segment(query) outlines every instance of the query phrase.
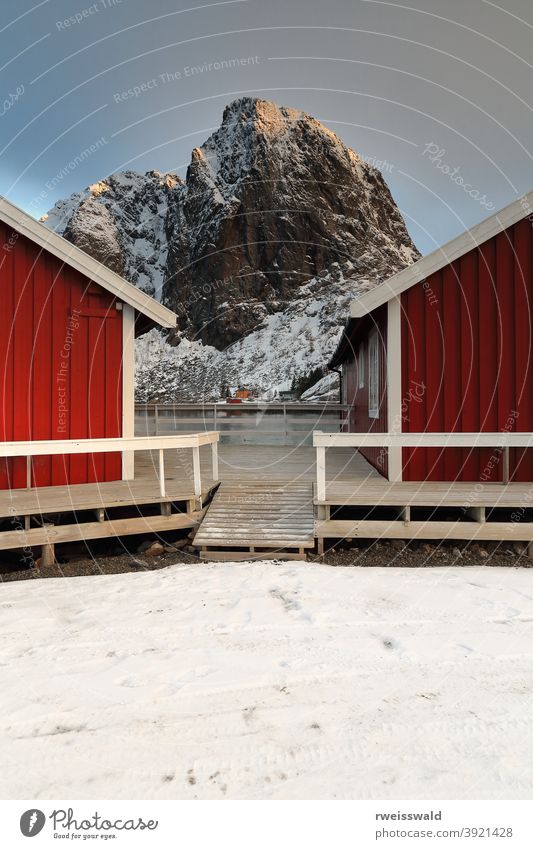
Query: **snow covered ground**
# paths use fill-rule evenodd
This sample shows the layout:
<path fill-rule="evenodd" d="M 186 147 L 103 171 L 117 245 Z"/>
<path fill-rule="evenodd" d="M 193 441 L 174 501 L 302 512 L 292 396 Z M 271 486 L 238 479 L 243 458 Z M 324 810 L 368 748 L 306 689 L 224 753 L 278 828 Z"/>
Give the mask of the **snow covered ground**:
<path fill-rule="evenodd" d="M 285 798 L 531 798 L 533 787 L 533 575 L 530 570 L 466 569 L 335 568 L 308 564 L 260 563 L 188 566 L 147 573 L 4 584 L 0 587 L 1 689 L 1 798 Z"/>

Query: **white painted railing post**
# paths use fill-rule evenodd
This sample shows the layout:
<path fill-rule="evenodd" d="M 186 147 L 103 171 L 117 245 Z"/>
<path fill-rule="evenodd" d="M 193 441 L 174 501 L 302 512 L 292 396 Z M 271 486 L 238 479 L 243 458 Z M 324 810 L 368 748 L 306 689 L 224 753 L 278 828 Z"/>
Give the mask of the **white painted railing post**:
<path fill-rule="evenodd" d="M 326 495 L 326 467 L 325 452 L 326 450 L 324 446 L 317 446 L 316 467 L 317 465 L 317 498 L 319 502 L 325 501 Z"/>
<path fill-rule="evenodd" d="M 212 457 L 212 476 L 214 481 L 217 481 L 219 477 L 218 458 L 218 443 L 215 442 L 211 443 Z"/>
<path fill-rule="evenodd" d="M 193 464 L 194 486 L 194 494 L 197 496 L 201 496 L 201 482 L 200 459 L 199 446 L 195 446 L 192 448 L 193 454 Z"/>
<path fill-rule="evenodd" d="M 135 407 L 134 394 L 135 372 L 135 309 L 128 304 L 122 303 L 122 327 L 123 341 L 122 364 L 122 392 L 123 404 L 121 437 L 129 439 L 135 436 Z M 131 480 L 135 479 L 135 454 L 131 451 L 122 451 L 122 480 Z"/>
<path fill-rule="evenodd" d="M 164 450 L 159 448 L 159 475 L 160 493 L 163 498 L 166 494 L 165 483 L 165 479 L 164 456 Z"/>
<path fill-rule="evenodd" d="M 395 435 L 402 432 L 402 380 L 401 361 L 401 305 L 399 297 L 394 297 L 388 303 L 387 334 L 387 408 L 388 432 Z M 388 462 L 388 481 L 401 481 L 403 477 L 403 451 L 399 445 L 389 444 L 387 448 Z"/>
<path fill-rule="evenodd" d="M 510 466 L 509 465 L 509 450 L 508 445 L 502 448 L 503 454 L 502 479 L 502 483 L 509 483 Z"/>

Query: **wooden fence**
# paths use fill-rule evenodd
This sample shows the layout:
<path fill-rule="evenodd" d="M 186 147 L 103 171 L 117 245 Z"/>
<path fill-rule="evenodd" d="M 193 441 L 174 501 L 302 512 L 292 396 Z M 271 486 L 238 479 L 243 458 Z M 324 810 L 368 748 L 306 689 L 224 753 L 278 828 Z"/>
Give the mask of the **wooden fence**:
<path fill-rule="evenodd" d="M 317 430 L 313 436 L 313 443 L 316 448 L 317 490 L 317 501 L 324 501 L 326 497 L 326 448 L 352 447 L 356 449 L 374 447 L 385 447 L 390 450 L 400 451 L 404 448 L 490 448 L 503 452 L 503 471 L 504 483 L 509 481 L 509 460 L 508 453 L 510 448 L 533 448 L 533 433 L 527 432 L 441 433 L 380 433 L 370 432 L 348 433 L 325 433 Z"/>
<path fill-rule="evenodd" d="M 208 430 L 219 430 L 221 443 L 237 445 L 312 445 L 313 432 L 318 428 L 327 432 L 340 432 L 345 421 L 349 406 L 335 403 L 267 403 L 246 402 L 239 404 L 216 403 L 196 404 L 136 404 L 135 433 L 142 436 Z"/>
<path fill-rule="evenodd" d="M 124 453 L 142 451 L 157 451 L 159 456 L 159 479 L 160 493 L 162 497 L 166 496 L 164 454 L 165 450 L 190 448 L 192 450 L 193 464 L 194 494 L 198 496 L 202 494 L 199 450 L 202 445 L 211 445 L 213 481 L 218 479 L 218 461 L 217 444 L 220 436 L 217 432 L 205 431 L 200 433 L 178 434 L 167 436 L 150 436 L 126 438 L 115 438 L 68 440 L 22 441 L 0 443 L 0 458 L 27 457 L 26 476 L 27 488 L 31 489 L 32 463 L 32 456 L 42 456 L 120 452 Z"/>

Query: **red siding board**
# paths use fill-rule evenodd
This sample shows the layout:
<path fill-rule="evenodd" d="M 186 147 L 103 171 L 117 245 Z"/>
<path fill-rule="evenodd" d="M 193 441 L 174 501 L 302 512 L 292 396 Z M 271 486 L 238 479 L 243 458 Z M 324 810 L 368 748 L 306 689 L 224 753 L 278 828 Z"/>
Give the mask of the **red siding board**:
<path fill-rule="evenodd" d="M 51 330 L 52 336 L 52 374 L 53 388 L 50 415 L 51 419 L 50 438 L 55 439 L 66 439 L 71 432 L 70 425 L 70 381 L 68 363 L 64 355 L 65 332 L 66 318 L 70 310 L 70 290 L 66 285 L 63 267 L 54 263 L 52 271 L 52 290 L 51 294 L 52 304 Z M 52 474 L 51 485 L 64 485 L 70 481 L 70 456 L 53 456 L 51 460 Z"/>
<path fill-rule="evenodd" d="M 32 350 L 33 334 L 33 278 L 31 249 L 29 243 L 19 241 L 15 247 L 15 293 L 14 316 L 14 385 L 13 398 L 14 420 L 14 437 L 23 440 L 31 439 Z M 14 458 L 12 462 L 11 488 L 26 487 L 26 458 Z"/>
<path fill-rule="evenodd" d="M 105 435 L 105 346 L 104 319 L 89 317 L 88 322 L 89 356 L 89 400 L 88 419 L 89 435 L 93 438 L 99 438 Z M 88 468 L 89 480 L 97 481 L 103 476 L 105 465 L 105 459 L 103 455 L 93 454 L 88 456 Z"/>
<path fill-rule="evenodd" d="M 442 402 L 444 354 L 444 341 L 441 315 L 442 295 L 442 274 L 438 273 L 434 276 L 431 293 L 423 289 L 428 305 L 425 311 L 426 315 L 425 327 L 426 347 L 425 362 L 426 366 L 425 387 L 425 413 L 428 429 L 438 432 L 444 430 L 444 406 Z M 444 474 L 444 454 L 442 449 L 432 449 L 427 452 L 426 457 L 427 469 L 426 474 L 441 478 Z"/>
<path fill-rule="evenodd" d="M 531 225 L 528 220 L 524 220 L 514 228 L 514 286 L 515 308 L 515 407 L 521 412 L 515 423 L 518 432 L 530 429 L 533 421 L 533 386 L 531 370 L 531 319 L 532 315 L 531 304 Z M 532 449 L 516 449 L 510 453 L 510 472 L 513 480 L 528 481 L 527 472 L 532 460 Z"/>
<path fill-rule="evenodd" d="M 479 399 L 480 431 L 498 432 L 497 385 L 495 378 L 498 366 L 498 352 L 497 348 L 498 326 L 496 287 L 495 250 L 494 240 L 490 240 L 481 246 L 478 259 L 479 299 L 479 336 L 478 340 L 479 362 Z M 489 448 L 478 451 L 479 457 L 480 475 L 486 480 L 496 482 L 502 480 L 501 463 L 494 464 L 492 461 L 494 450 Z"/>
<path fill-rule="evenodd" d="M 89 420 L 89 379 L 90 361 L 89 328 L 88 320 L 80 315 L 73 335 L 74 341 L 71 348 L 69 360 L 70 396 L 70 437 L 75 438 L 90 437 Z M 89 455 L 71 455 L 70 460 L 70 478 L 73 483 L 79 483 L 92 480 L 89 471 Z"/>
<path fill-rule="evenodd" d="M 0 336 L 0 389 L 2 400 L 2 414 L 0 418 L 0 441 L 102 437 L 120 436 L 122 432 L 122 320 L 110 294 L 20 235 L 13 239 L 7 227 L 0 225 L 0 277 L 2 285 L 0 304 L 0 321 L 4 331 Z M 119 453 L 96 457 L 90 464 L 84 456 L 36 458 L 33 462 L 33 483 L 41 486 L 120 479 L 121 475 L 121 459 Z M 0 488 L 26 487 L 26 462 L 22 457 L 0 462 Z"/>
<path fill-rule="evenodd" d="M 13 367 L 14 358 L 13 343 L 14 285 L 14 253 L 10 241 L 15 235 L 6 227 L 1 224 L 0 233 L 1 242 L 4 247 L 0 261 L 0 273 L 3 283 L 0 301 L 0 326 L 4 329 L 0 336 L 0 387 L 2 407 L 2 414 L 0 418 L 0 440 L 9 442 L 13 437 Z M 7 488 L 9 483 L 12 460 L 0 460 L 0 488 Z"/>
<path fill-rule="evenodd" d="M 405 307 L 403 311 L 402 332 L 407 335 L 407 372 L 404 399 L 407 408 L 404 419 L 403 429 L 408 432 L 419 432 L 425 429 L 427 418 L 427 381 L 426 370 L 427 360 L 424 354 L 426 336 L 425 305 L 425 291 L 422 285 L 412 288 L 405 293 Z M 405 449 L 403 460 L 405 478 L 416 480 L 425 479 L 427 472 L 427 453 L 411 449 Z M 410 396 L 410 390 L 413 385 L 422 386 L 421 394 L 416 401 Z"/>
<path fill-rule="evenodd" d="M 499 326 L 498 341 L 498 420 L 499 428 L 503 428 L 508 422 L 510 417 L 514 410 L 514 367 L 515 363 L 513 338 L 514 334 L 513 322 L 514 318 L 514 265 L 513 246 L 507 233 L 502 233 L 496 239 L 496 277 Z"/>
<path fill-rule="evenodd" d="M 119 312 L 116 318 L 105 321 L 105 331 L 106 359 L 114 363 L 119 363 L 119 368 L 109 375 L 105 387 L 105 436 L 120 436 L 122 432 L 122 324 L 121 314 Z M 122 458 L 119 453 L 105 454 L 105 479 L 110 480 L 120 478 L 122 473 Z"/>
<path fill-rule="evenodd" d="M 443 392 L 442 401 L 444 414 L 443 419 L 445 432 L 452 432 L 460 430 L 462 398 L 461 385 L 461 363 L 462 359 L 461 336 L 457 327 L 457 318 L 460 314 L 461 304 L 461 291 L 458 283 L 459 265 L 455 263 L 445 267 L 442 272 L 442 301 L 440 306 L 441 320 L 443 328 L 444 340 L 443 376 Z M 449 448 L 444 451 L 444 465 L 443 476 L 444 480 L 453 479 L 462 465 L 462 450 Z"/>
<path fill-rule="evenodd" d="M 52 375 L 52 349 L 50 332 L 52 312 L 51 285 L 51 268 L 46 256 L 34 267 L 34 341 L 32 354 L 33 374 L 33 386 L 40 389 L 33 394 L 32 417 L 32 439 L 39 440 L 49 438 L 52 423 L 51 417 L 54 383 Z M 49 484 L 51 477 L 51 457 L 35 457 L 32 461 L 32 481 L 34 486 L 44 486 Z"/>
<path fill-rule="evenodd" d="M 477 432 L 479 428 L 479 349 L 478 345 L 479 327 L 478 267 L 476 251 L 471 251 L 460 259 L 460 284 L 462 299 L 460 315 L 462 360 L 461 383 L 462 406 L 461 411 L 461 431 L 466 432 Z M 480 474 L 479 463 L 479 452 L 474 449 L 465 449 L 462 453 L 462 469 L 461 476 L 464 481 L 476 480 Z"/>
<path fill-rule="evenodd" d="M 468 431 L 533 430 L 532 307 L 533 292 L 531 224 L 523 220 L 405 292 L 402 296 L 402 389 L 407 410 L 404 420 L 404 431 Z M 492 449 L 465 451 L 445 448 L 443 464 L 435 451 L 417 449 L 405 452 L 404 480 L 502 480 L 502 458 Z M 510 473 L 515 480 L 533 480 L 533 450 L 510 452 Z M 409 384 L 415 380 L 426 385 L 425 404 L 409 396 Z"/>

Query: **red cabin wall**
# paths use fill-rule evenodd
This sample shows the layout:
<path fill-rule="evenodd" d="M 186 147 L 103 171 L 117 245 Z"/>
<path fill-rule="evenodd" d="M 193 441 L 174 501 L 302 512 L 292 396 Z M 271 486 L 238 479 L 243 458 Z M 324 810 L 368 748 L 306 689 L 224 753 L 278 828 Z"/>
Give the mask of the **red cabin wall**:
<path fill-rule="evenodd" d="M 402 403 L 404 432 L 457 432 L 509 431 L 527 432 L 533 430 L 532 306 L 533 298 L 532 255 L 532 223 L 524 219 L 411 288 L 402 294 Z M 502 455 L 492 449 L 404 449 L 404 480 L 502 481 Z M 510 450 L 510 480 L 533 481 L 533 450 Z"/>
<path fill-rule="evenodd" d="M 386 344 L 387 338 L 387 305 L 375 311 L 370 322 L 364 332 L 357 334 L 357 340 L 351 353 L 351 357 L 343 364 L 343 403 L 350 405 L 348 416 L 348 428 L 350 432 L 387 432 L 387 399 L 386 382 L 387 352 Z M 377 330 L 379 343 L 379 414 L 377 418 L 369 417 L 368 412 L 368 339 L 373 329 Z M 388 473 L 388 456 L 386 448 L 369 448 L 360 450 L 364 457 L 385 477 Z M 364 349 L 364 386 L 359 388 L 359 368 L 361 349 Z"/>
<path fill-rule="evenodd" d="M 0 441 L 117 437 L 122 435 L 122 313 L 116 310 L 114 298 L 103 289 L 0 222 L 0 276 L 2 296 L 0 300 L 0 398 Z M 81 455 L 33 458 L 32 485 L 41 486 L 116 480 L 121 478 L 121 455 L 115 453 L 103 455 Z M 26 462 L 23 457 L 0 461 L 0 489 L 26 487 Z"/>

